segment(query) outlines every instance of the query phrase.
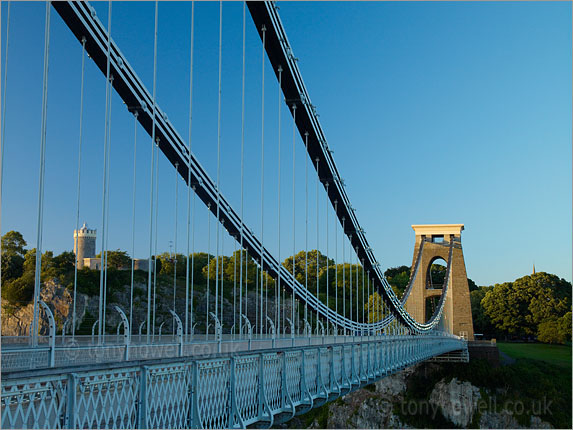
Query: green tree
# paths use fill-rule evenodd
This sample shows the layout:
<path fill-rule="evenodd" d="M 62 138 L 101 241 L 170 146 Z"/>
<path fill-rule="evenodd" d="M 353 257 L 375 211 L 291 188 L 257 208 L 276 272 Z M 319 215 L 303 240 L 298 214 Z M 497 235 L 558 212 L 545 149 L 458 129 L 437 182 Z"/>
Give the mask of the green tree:
<path fill-rule="evenodd" d="M 203 272 L 204 276 L 208 276 L 210 280 L 216 280 L 217 267 L 219 271 L 219 280 L 232 281 L 233 279 L 228 276 L 227 270 L 230 262 L 230 258 L 225 256 L 218 256 L 218 267 L 217 264 L 217 258 L 213 257 L 210 261 L 208 267 L 207 266 L 203 268 Z"/>
<path fill-rule="evenodd" d="M 549 319 L 540 323 L 538 328 L 537 337 L 539 341 L 552 344 L 556 343 L 561 344 L 565 343 L 566 339 L 566 334 L 559 329 L 559 320 L 555 319 Z"/>
<path fill-rule="evenodd" d="M 75 263 L 75 254 L 71 251 L 65 251 L 58 255 L 59 256 L 54 257 L 52 263 L 54 268 L 59 272 L 73 271 Z"/>
<path fill-rule="evenodd" d="M 86 267 L 85 267 L 78 271 L 78 277 L 77 279 L 78 291 L 89 296 L 96 296 L 99 294 L 100 280 L 100 270 L 92 270 Z"/>
<path fill-rule="evenodd" d="M 570 311 L 566 313 L 559 319 L 558 324 L 559 330 L 564 336 L 566 341 L 571 341 L 572 335 L 572 312 Z"/>
<path fill-rule="evenodd" d="M 384 272 L 384 275 L 398 297 L 401 298 L 409 282 L 411 270 L 409 266 L 401 266 L 389 268 Z"/>
<path fill-rule="evenodd" d="M 437 264 L 432 264 L 430 268 L 429 275 L 427 278 L 427 287 L 431 286 L 434 288 L 442 288 L 445 279 L 447 268 L 445 265 Z"/>
<path fill-rule="evenodd" d="M 481 302 L 485 312 L 495 327 L 502 332 L 514 335 L 528 335 L 537 334 L 539 326 L 542 322 L 562 317 L 571 307 L 571 284 L 563 279 L 551 274 L 541 272 L 520 278 L 513 282 L 497 284 L 487 292 Z"/>
<path fill-rule="evenodd" d="M 118 249 L 114 251 L 107 251 L 106 254 L 107 264 L 108 268 L 112 268 L 120 270 L 122 269 L 126 269 L 131 267 L 131 258 L 126 251 L 122 251 Z M 101 253 L 95 256 L 98 258 L 101 258 Z"/>
<path fill-rule="evenodd" d="M 17 255 L 24 258 L 25 253 L 25 249 L 24 249 L 27 244 L 22 235 L 22 234 L 16 231 L 10 231 L 3 235 L 1 241 L 2 251 L 2 255 L 6 254 L 11 255 Z"/>
<path fill-rule="evenodd" d="M 383 312 L 383 304 L 382 299 L 378 292 L 374 292 L 373 294 L 369 296 L 367 307 L 368 322 L 371 323 L 378 322 L 384 317 Z"/>
<path fill-rule="evenodd" d="M 19 278 L 23 273 L 23 268 L 24 258 L 19 255 L 12 255 L 3 253 L 1 256 L 1 278 L 3 284 L 9 280 Z"/>
<path fill-rule="evenodd" d="M 1 257 L 1 280 L 4 285 L 9 280 L 16 279 L 23 275 L 23 270 L 24 256 L 26 252 L 24 248 L 27 244 L 22 235 L 22 234 L 16 231 L 10 231 L 1 237 L 1 243 L 2 248 Z"/>
<path fill-rule="evenodd" d="M 208 262 L 214 257 L 211 255 L 203 252 L 199 252 L 191 255 L 190 264 L 190 277 L 192 270 L 193 280 L 194 285 L 203 284 L 206 282 L 206 278 L 203 272 L 203 268 L 207 266 Z"/>
<path fill-rule="evenodd" d="M 185 254 L 174 254 L 166 252 L 158 255 L 158 261 L 161 261 L 161 267 L 159 273 L 163 275 L 169 275 L 173 276 L 174 272 L 175 264 L 176 261 L 177 271 L 177 277 L 184 277 L 186 274 L 186 266 L 187 262 Z"/>
<path fill-rule="evenodd" d="M 474 330 L 476 333 L 492 335 L 495 330 L 488 315 L 485 312 L 481 303 L 486 294 L 492 287 L 481 287 L 476 290 L 470 291 L 470 298 L 473 322 Z"/>
<path fill-rule="evenodd" d="M 53 278 L 58 277 L 63 281 L 66 277 L 66 275 L 70 275 L 74 270 L 75 258 L 75 254 L 69 251 L 65 251 L 54 257 L 51 251 L 47 251 L 42 257 L 43 277 L 46 278 L 52 277 Z"/>
<path fill-rule="evenodd" d="M 334 265 L 334 261 L 323 254 L 320 251 L 312 250 L 307 252 L 301 251 L 294 256 L 295 272 L 296 279 L 304 286 L 306 281 L 311 292 L 316 288 L 317 278 L 317 254 L 319 267 L 318 276 L 320 283 L 321 274 L 330 266 Z M 293 263 L 293 255 L 284 260 L 283 265 L 290 273 L 292 273 Z"/>
<path fill-rule="evenodd" d="M 24 273 L 21 277 L 9 281 L 3 282 L 1 292 L 2 299 L 6 300 L 13 305 L 21 306 L 27 304 L 32 301 L 34 289 L 35 281 L 34 273 L 29 271 Z"/>

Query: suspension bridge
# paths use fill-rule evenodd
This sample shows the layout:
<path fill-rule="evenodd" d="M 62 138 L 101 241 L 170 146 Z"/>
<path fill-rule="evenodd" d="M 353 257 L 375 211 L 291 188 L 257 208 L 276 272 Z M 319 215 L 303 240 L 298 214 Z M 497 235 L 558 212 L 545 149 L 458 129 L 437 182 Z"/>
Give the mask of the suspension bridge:
<path fill-rule="evenodd" d="M 205 145 L 217 153 L 216 174 L 212 176 L 193 150 L 192 112 L 202 107 L 192 104 L 199 64 L 194 48 L 196 19 L 195 2 L 189 3 L 189 119 L 187 136 L 173 124 L 157 99 L 158 27 L 161 4 L 155 1 L 152 88 L 147 87 L 112 36 L 112 2 L 108 3 L 106 20 L 101 20 L 90 2 L 46 2 L 36 251 L 32 317 L 26 334 L 2 337 L 2 428 L 220 428 L 271 427 L 411 365 L 428 360 L 468 361 L 467 340 L 473 338 L 469 294 L 461 244 L 462 225 L 414 226 L 416 243 L 409 282 L 401 297 L 397 296 L 385 277 L 355 213 L 308 92 L 274 2 L 247 2 L 242 5 L 240 108 L 240 131 L 234 140 L 240 166 L 240 197 L 226 197 L 221 174 L 222 134 L 223 16 L 227 3 L 218 4 L 218 45 L 216 137 Z M 71 310 L 63 322 L 52 305 L 42 299 L 42 262 L 44 222 L 46 153 L 52 144 L 47 138 L 51 19 L 54 11 L 75 38 L 81 72 L 78 148 L 75 266 Z M 79 259 L 80 236 L 93 234 L 80 227 L 81 162 L 84 123 L 90 119 L 84 105 L 85 65 L 95 65 L 105 83 L 105 120 L 103 126 L 100 246 L 97 314 L 90 335 L 79 333 L 81 318 L 77 310 L 78 273 L 85 263 Z M 131 279 L 124 308 L 113 301 L 108 285 L 110 218 L 112 119 L 113 97 L 121 99 L 133 123 L 133 179 L 130 210 L 131 228 L 123 229 L 132 244 Z M 258 119 L 260 162 L 260 231 L 245 211 L 245 159 L 255 151 L 245 108 L 246 80 L 248 14 L 262 45 L 259 67 L 260 115 Z M 158 303 L 163 291 L 158 283 L 157 236 L 164 220 L 158 220 L 160 160 L 168 160 L 175 183 L 175 205 L 168 216 L 174 219 L 173 297 L 167 320 Z M 197 200 L 206 208 L 208 259 L 206 282 L 198 292 L 194 277 Z M 145 292 L 141 301 L 134 301 L 135 241 L 144 229 L 135 227 L 136 219 L 147 215 L 149 227 L 145 232 Z M 138 129 L 146 134 L 142 148 L 149 153 L 147 211 L 137 210 L 135 190 L 144 186 L 137 178 Z M 10 2 L 7 6 L 2 123 L 3 154 L 9 50 Z M 443 285 L 428 288 L 429 269 L 437 257 L 447 262 Z M 277 118 L 272 122 L 265 117 L 269 80 L 275 86 Z M 61 118 L 48 126 L 78 128 L 78 124 Z M 265 165 L 265 150 L 274 150 L 278 158 L 272 166 Z M 182 250 L 186 253 L 179 259 L 177 252 L 179 230 L 185 230 Z M 269 182 L 275 187 L 270 204 L 264 194 Z M 426 310 L 427 298 L 438 297 L 429 315 Z M 235 251 L 233 259 L 224 259 L 225 244 Z M 184 206 L 176 206 L 181 192 L 187 197 Z M 267 212 L 270 205 L 278 207 L 271 221 Z M 280 183 L 292 168 L 291 184 Z M 231 279 L 225 277 L 226 265 L 232 264 Z M 182 207 L 187 212 L 182 221 L 177 219 Z M 309 244 L 309 225 L 316 238 Z M 271 69 L 276 80 L 264 79 Z M 289 148 L 291 160 L 280 157 Z M 214 255 L 211 248 L 211 231 L 215 238 Z M 286 129 L 291 137 L 281 146 Z M 287 248 L 293 254 L 283 262 Z M 184 264 L 178 278 L 178 261 Z"/>

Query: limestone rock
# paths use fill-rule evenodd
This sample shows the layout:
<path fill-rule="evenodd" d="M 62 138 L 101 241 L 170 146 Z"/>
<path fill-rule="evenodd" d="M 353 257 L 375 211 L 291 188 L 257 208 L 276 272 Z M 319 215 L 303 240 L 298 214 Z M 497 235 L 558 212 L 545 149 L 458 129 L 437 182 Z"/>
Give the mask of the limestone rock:
<path fill-rule="evenodd" d="M 382 397 L 386 399 L 402 398 L 403 394 L 406 390 L 406 379 L 413 370 L 406 369 L 405 370 L 381 379 L 375 382 L 376 392 Z"/>
<path fill-rule="evenodd" d="M 501 412 L 492 412 L 486 411 L 481 415 L 479 424 L 480 428 L 497 429 L 522 428 L 514 417 L 512 413 L 506 410 L 502 410 Z"/>
<path fill-rule="evenodd" d="M 466 427 L 471 422 L 479 400 L 481 396 L 478 388 L 466 381 L 462 382 L 457 380 L 457 378 L 453 378 L 448 384 L 443 380 L 439 381 L 435 386 L 430 395 L 430 404 L 438 406 L 441 410 L 443 415 L 455 425 L 461 427 Z"/>
<path fill-rule="evenodd" d="M 532 415 L 530 419 L 530 428 L 543 429 L 550 429 L 554 428 L 551 424 L 547 422 L 542 420 L 540 417 Z"/>
<path fill-rule="evenodd" d="M 362 389 L 348 394 L 338 401 L 329 404 L 329 408 L 327 428 L 362 428 L 366 429 L 387 428 L 407 428 L 394 413 L 394 403 L 402 399 L 406 389 L 406 377 L 414 371 L 412 367 L 384 378 L 374 383 L 375 390 Z"/>
<path fill-rule="evenodd" d="M 71 316 L 72 310 L 72 294 L 67 288 L 61 285 L 56 277 L 43 283 L 40 293 L 41 299 L 49 305 L 54 315 L 57 325 L 60 330 L 64 322 Z M 33 315 L 33 304 L 31 303 L 18 309 L 13 313 L 7 314 L 2 308 L 2 324 L 1 328 L 3 336 L 29 336 Z M 77 319 L 81 320 L 85 314 L 88 300 L 87 296 L 79 293 L 76 308 Z M 41 317 L 39 323 L 39 335 L 48 335 L 48 327 L 46 319 Z"/>

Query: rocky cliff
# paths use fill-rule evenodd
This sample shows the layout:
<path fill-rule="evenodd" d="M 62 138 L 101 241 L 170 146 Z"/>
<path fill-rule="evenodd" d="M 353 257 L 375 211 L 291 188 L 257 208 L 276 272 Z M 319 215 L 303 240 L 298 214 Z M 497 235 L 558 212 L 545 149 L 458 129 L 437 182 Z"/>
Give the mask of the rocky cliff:
<path fill-rule="evenodd" d="M 391 428 L 553 428 L 551 424 L 534 415 L 516 416 L 515 411 L 504 409 L 504 405 L 497 405 L 488 391 L 457 378 L 443 378 L 423 389 L 428 395 L 424 398 L 413 398 L 411 392 L 420 389 L 412 386 L 421 375 L 431 373 L 442 366 L 435 364 L 424 364 L 411 367 L 385 378 L 301 416 L 297 416 L 287 423 L 278 428 L 343 428 L 366 429 Z"/>
<path fill-rule="evenodd" d="M 72 295 L 69 290 L 62 286 L 57 279 L 51 279 L 43 284 L 40 294 L 40 298 L 49 305 L 54 315 L 58 328 L 61 329 L 64 322 L 71 317 L 72 311 Z M 29 335 L 33 316 L 33 304 L 29 304 L 25 306 L 13 309 L 3 304 L 2 310 L 1 327 L 2 336 L 25 336 Z M 77 320 L 81 322 L 85 316 L 90 301 L 87 295 L 82 294 L 78 294 L 76 309 Z M 39 331 L 40 335 L 48 335 L 48 324 L 45 318 L 40 317 L 39 326 Z"/>

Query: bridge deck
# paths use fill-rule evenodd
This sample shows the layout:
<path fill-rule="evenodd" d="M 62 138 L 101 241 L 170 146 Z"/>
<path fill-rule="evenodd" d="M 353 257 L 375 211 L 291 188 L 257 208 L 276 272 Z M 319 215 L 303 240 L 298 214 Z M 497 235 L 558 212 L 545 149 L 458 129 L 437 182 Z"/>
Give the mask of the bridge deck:
<path fill-rule="evenodd" d="M 381 336 L 347 343 L 288 347 L 275 346 L 274 350 L 246 351 L 232 351 L 201 358 L 183 357 L 154 361 L 118 363 L 112 366 L 54 368 L 4 373 L 2 383 L 2 427 L 12 428 L 241 428 L 253 424 L 267 426 L 282 422 L 401 369 L 444 353 L 468 348 L 465 340 L 452 336 L 425 335 L 421 336 Z"/>

